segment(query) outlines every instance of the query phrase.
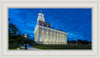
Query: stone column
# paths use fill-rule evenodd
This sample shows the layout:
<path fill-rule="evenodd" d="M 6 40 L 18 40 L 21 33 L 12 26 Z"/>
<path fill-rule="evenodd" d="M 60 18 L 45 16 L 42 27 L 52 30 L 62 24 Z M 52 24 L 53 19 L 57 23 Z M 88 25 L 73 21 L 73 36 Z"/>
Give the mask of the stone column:
<path fill-rule="evenodd" d="M 41 34 L 42 32 L 42 37 L 41 41 L 43 42 L 41 42 L 43 45 L 44 39 L 44 29 L 42 27 L 42 31 Z"/>
<path fill-rule="evenodd" d="M 46 41 L 47 45 L 49 43 L 48 38 L 48 30 L 47 28 L 46 35 L 46 39 L 47 37 Z"/>
<path fill-rule="evenodd" d="M 52 36 L 52 30 L 50 30 L 50 44 L 52 44 L 52 39 L 53 41 Z"/>
<path fill-rule="evenodd" d="M 59 40 L 58 33 L 57 31 L 57 38 L 58 42 L 57 43 L 58 45 L 59 43 L 58 44 Z"/>

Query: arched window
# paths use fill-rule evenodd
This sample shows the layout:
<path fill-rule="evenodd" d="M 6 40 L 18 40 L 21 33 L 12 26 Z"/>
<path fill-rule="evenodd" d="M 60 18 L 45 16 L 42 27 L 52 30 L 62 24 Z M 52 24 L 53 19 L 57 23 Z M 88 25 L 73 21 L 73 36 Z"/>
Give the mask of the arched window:
<path fill-rule="evenodd" d="M 50 40 L 51 45 L 52 44 L 52 40 Z"/>
<path fill-rule="evenodd" d="M 45 33 L 48 34 L 48 31 Z"/>
<path fill-rule="evenodd" d="M 44 42 L 44 40 L 42 38 L 41 44 L 45 43 Z"/>
<path fill-rule="evenodd" d="M 43 42 L 44 42 L 43 38 L 42 41 Z"/>
<path fill-rule="evenodd" d="M 47 38 L 46 43 L 48 44 L 49 43 Z"/>
<path fill-rule="evenodd" d="M 50 35 L 52 35 L 52 31 L 51 30 Z"/>
<path fill-rule="evenodd" d="M 59 35 L 60 34 L 57 34 L 57 38 Z"/>
<path fill-rule="evenodd" d="M 54 44 L 56 44 L 56 40 L 54 40 Z"/>
<path fill-rule="evenodd" d="M 44 32 L 45 31 L 42 31 L 42 35 Z"/>

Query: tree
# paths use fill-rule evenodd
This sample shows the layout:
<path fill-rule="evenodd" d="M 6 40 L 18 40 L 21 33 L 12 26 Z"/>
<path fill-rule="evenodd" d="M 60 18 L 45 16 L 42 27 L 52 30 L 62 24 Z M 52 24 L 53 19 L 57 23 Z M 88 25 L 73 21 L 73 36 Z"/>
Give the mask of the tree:
<path fill-rule="evenodd" d="M 21 35 L 21 33 L 16 26 L 17 25 L 15 25 L 11 23 L 9 23 L 9 29 L 8 27 L 9 35 L 9 44 L 10 46 L 15 45 L 23 44 L 23 42 L 22 42 L 24 38 L 23 39 L 23 35 Z M 10 22 L 10 19 L 9 20 Z"/>
<path fill-rule="evenodd" d="M 77 40 L 78 44 L 82 44 L 82 40 L 79 39 Z"/>
<path fill-rule="evenodd" d="M 89 43 L 86 39 L 85 41 L 84 39 L 83 44 L 89 44 Z"/>

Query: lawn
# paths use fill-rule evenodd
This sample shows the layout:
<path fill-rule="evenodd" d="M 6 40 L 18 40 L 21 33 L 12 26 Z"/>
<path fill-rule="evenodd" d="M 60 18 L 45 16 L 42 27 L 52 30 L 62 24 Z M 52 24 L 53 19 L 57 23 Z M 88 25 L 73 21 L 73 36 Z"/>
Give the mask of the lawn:
<path fill-rule="evenodd" d="M 20 47 L 18 46 L 16 47 L 9 47 L 10 50 L 15 50 Z"/>
<path fill-rule="evenodd" d="M 15 50 L 21 46 L 22 45 L 9 45 L 8 49 L 11 50 Z"/>
<path fill-rule="evenodd" d="M 87 50 L 85 49 L 91 49 L 91 45 L 31 45 L 32 47 L 40 49 L 73 49 L 71 50 L 78 49 L 78 50 L 80 49 L 83 50 L 81 49 L 85 50 L 83 49 Z"/>

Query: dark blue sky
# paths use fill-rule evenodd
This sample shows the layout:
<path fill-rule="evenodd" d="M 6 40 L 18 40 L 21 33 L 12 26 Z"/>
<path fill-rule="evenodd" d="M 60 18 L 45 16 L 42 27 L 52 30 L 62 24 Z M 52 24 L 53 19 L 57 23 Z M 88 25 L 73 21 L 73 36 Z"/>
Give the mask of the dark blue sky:
<path fill-rule="evenodd" d="M 30 38 L 33 38 L 34 36 L 33 32 L 37 22 L 38 13 L 39 13 L 41 9 L 43 14 L 44 14 L 45 20 L 45 21 L 51 24 L 51 27 L 54 27 L 55 29 L 62 30 L 66 32 L 68 32 L 68 36 L 67 34 L 68 40 L 75 40 L 79 39 L 91 41 L 92 40 L 91 36 L 92 37 L 91 35 L 92 31 L 91 33 L 92 29 L 91 30 L 92 26 L 91 24 L 92 20 L 92 16 L 91 18 L 92 14 L 92 9 L 90 8 L 9 8 L 8 11 L 8 18 L 10 18 L 10 22 L 11 22 L 16 25 L 16 26 L 23 34 L 27 34 L 26 33 L 30 35 Z"/>

